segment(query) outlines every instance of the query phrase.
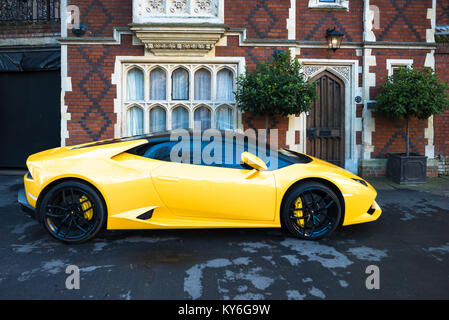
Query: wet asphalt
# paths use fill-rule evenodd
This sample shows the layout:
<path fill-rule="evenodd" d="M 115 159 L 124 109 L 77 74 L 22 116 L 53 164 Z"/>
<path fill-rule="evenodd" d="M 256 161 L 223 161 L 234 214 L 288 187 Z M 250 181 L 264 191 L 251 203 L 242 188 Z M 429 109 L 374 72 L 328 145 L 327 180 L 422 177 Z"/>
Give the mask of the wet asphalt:
<path fill-rule="evenodd" d="M 0 299 L 243 299 L 449 299 L 449 197 L 440 194 L 407 189 L 378 189 L 378 202 L 384 212 L 377 222 L 340 228 L 332 236 L 318 242 L 297 240 L 277 229 L 171 230 L 125 231 L 104 231 L 92 241 L 79 245 L 67 245 L 52 239 L 38 223 L 21 211 L 16 201 L 23 179 L 19 176 L 0 176 Z M 78 266 L 80 276 L 79 289 L 70 290 L 66 288 L 67 273 L 66 268 L 70 265 Z M 380 285 L 378 289 L 368 289 L 366 285 L 369 276 L 368 283 Z M 378 278 L 366 270 L 373 270 L 378 269 Z"/>

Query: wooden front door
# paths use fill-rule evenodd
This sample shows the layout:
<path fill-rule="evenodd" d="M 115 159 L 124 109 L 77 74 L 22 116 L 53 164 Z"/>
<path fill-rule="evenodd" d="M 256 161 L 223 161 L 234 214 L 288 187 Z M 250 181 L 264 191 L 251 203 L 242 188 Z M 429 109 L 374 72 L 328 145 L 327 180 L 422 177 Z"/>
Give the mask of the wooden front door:
<path fill-rule="evenodd" d="M 317 97 L 307 117 L 307 154 L 311 155 L 339 166 L 344 167 L 345 149 L 345 141 L 344 137 L 345 127 L 345 109 L 344 94 L 345 90 L 343 82 L 331 73 L 325 71 L 313 78 L 316 82 Z"/>

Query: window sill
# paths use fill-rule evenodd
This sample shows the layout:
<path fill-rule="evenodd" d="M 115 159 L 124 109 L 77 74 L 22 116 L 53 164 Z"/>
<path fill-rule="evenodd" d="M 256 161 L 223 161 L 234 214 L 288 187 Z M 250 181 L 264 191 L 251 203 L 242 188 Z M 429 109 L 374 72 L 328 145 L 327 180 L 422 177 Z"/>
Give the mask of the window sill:
<path fill-rule="evenodd" d="M 345 0 L 339 1 L 336 2 L 338 3 L 326 3 L 320 2 L 317 0 L 310 0 L 309 3 L 309 9 L 314 10 L 336 10 L 349 11 L 349 1 Z"/>

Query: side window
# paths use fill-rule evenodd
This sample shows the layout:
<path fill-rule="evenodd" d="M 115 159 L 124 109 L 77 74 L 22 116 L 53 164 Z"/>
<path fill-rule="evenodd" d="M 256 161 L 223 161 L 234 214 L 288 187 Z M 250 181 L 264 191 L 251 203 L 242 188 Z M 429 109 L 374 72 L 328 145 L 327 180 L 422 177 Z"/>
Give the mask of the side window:
<path fill-rule="evenodd" d="M 238 147 L 237 146 L 236 140 L 231 141 L 223 141 L 223 161 L 221 166 L 226 168 L 241 169 L 251 169 L 241 162 L 241 153 Z"/>
<path fill-rule="evenodd" d="M 223 140 L 220 144 L 216 144 L 212 147 L 213 142 L 207 141 L 203 141 L 199 144 L 194 143 L 191 138 L 189 141 L 171 141 L 167 140 L 159 143 L 154 143 L 147 146 L 139 152 L 140 155 L 151 159 L 170 162 L 177 162 L 195 165 L 201 165 L 240 169 L 244 168 L 240 162 L 240 154 L 236 155 L 236 146 L 231 144 L 226 145 Z M 200 148 L 196 147 L 200 144 Z"/>
<path fill-rule="evenodd" d="M 226 168 L 241 169 L 245 168 L 240 164 L 240 154 L 236 155 L 235 143 L 227 143 L 223 138 L 221 144 L 214 144 L 215 149 L 211 147 L 214 142 L 204 141 L 202 143 L 202 152 L 201 165 L 207 165 Z M 220 150 L 216 150 L 218 146 Z"/>
<path fill-rule="evenodd" d="M 234 138 L 232 141 L 228 140 L 224 140 L 219 144 L 209 141 L 201 141 L 201 149 L 197 148 L 197 144 L 190 139 L 189 141 L 171 141 L 167 140 L 157 143 L 150 144 L 145 149 L 138 153 L 147 158 L 169 162 L 176 162 L 197 165 L 211 166 L 236 169 L 253 169 L 241 162 L 241 153 L 247 151 L 256 155 L 266 162 L 269 171 L 275 170 L 292 164 L 295 161 L 289 161 L 285 155 L 279 154 L 279 152 L 274 150 L 266 150 L 267 154 L 265 157 L 258 152 L 255 144 L 244 142 L 237 142 Z"/>
<path fill-rule="evenodd" d="M 197 144 L 190 139 L 189 141 L 171 141 L 167 140 L 159 143 L 152 143 L 139 153 L 144 157 L 157 160 L 171 162 L 177 162 L 195 165 L 201 165 L 240 169 L 244 168 L 240 163 L 240 153 L 237 157 L 235 143 L 226 145 L 224 141 L 214 147 L 213 148 L 210 141 L 203 141 L 199 144 L 202 148 L 197 148 Z M 218 148 L 221 150 L 216 150 Z"/>
<path fill-rule="evenodd" d="M 231 141 L 227 141 L 227 149 L 224 149 L 227 154 L 226 160 L 223 154 L 223 164 L 219 166 L 230 168 L 241 169 L 253 169 L 245 164 L 241 162 L 241 153 L 245 151 L 245 152 L 249 152 L 257 156 L 263 160 L 267 165 L 269 171 L 279 169 L 292 164 L 292 162 L 281 156 L 277 150 L 269 149 L 265 150 L 265 155 L 262 154 L 263 150 L 259 150 L 257 145 L 254 143 L 246 141 L 243 144 L 235 140 Z M 233 158 L 232 162 L 228 161 Z"/>
<path fill-rule="evenodd" d="M 163 161 L 171 161 L 170 159 L 170 155 L 173 145 L 174 147 L 175 142 L 168 141 L 160 143 L 151 145 L 143 155 L 144 157 Z"/>
<path fill-rule="evenodd" d="M 248 147 L 246 143 L 244 147 L 241 143 L 237 148 L 237 143 L 235 139 L 231 140 L 226 140 L 223 138 L 220 144 L 213 141 L 201 141 L 201 154 L 197 154 L 193 153 L 192 162 L 194 164 L 236 169 L 252 169 L 248 167 L 241 163 L 241 153 L 244 151 L 248 151 Z M 197 151 L 193 149 L 195 153 Z"/>
<path fill-rule="evenodd" d="M 191 149 L 188 142 L 185 144 L 181 143 L 180 145 L 178 141 L 171 141 L 167 140 L 162 142 L 150 144 L 145 151 L 141 153 L 142 156 L 151 159 L 163 161 L 170 162 L 191 163 L 191 152 L 185 152 L 186 150 L 190 151 Z M 178 153 L 176 154 L 172 154 L 172 150 Z"/>

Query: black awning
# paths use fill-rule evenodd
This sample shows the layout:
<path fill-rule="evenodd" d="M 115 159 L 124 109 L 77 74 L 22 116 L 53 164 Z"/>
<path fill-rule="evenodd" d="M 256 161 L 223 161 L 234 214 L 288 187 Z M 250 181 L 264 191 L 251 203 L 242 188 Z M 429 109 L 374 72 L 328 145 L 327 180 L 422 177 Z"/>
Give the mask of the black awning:
<path fill-rule="evenodd" d="M 14 52 L 0 53 L 0 72 L 12 72 L 35 71 L 59 70 L 61 66 L 61 54 L 59 50 L 54 50 L 50 51 L 45 51 L 23 52 Z"/>

